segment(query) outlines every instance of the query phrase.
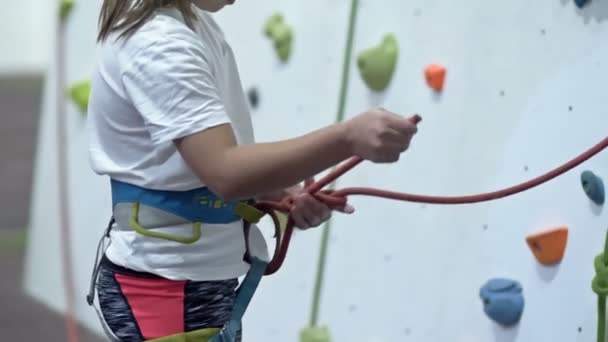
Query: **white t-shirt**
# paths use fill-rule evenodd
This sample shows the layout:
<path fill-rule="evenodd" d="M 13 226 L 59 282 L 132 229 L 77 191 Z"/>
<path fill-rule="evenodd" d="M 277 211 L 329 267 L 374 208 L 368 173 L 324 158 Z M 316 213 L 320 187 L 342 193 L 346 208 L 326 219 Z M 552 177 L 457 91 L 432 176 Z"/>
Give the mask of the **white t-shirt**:
<path fill-rule="evenodd" d="M 208 13 L 197 9 L 198 20 L 194 31 L 186 25 L 179 11 L 164 8 L 127 40 L 115 40 L 113 35 L 99 46 L 97 67 L 92 79 L 92 90 L 89 102 L 88 119 L 90 162 L 94 172 L 124 182 L 151 189 L 182 191 L 204 186 L 187 165 L 174 145 L 173 140 L 222 124 L 230 123 L 240 144 L 252 144 L 254 137 L 249 109 L 242 87 L 233 53 L 218 25 Z M 202 225 L 202 237 L 194 244 L 185 244 L 142 236 L 129 227 L 128 217 L 131 208 L 121 205 L 115 210 L 117 223 L 111 232 L 111 243 L 106 253 L 109 259 L 119 265 L 139 271 L 154 273 L 170 279 L 208 280 L 229 279 L 243 275 L 250 266 L 243 261 L 245 245 L 241 223 Z M 143 205 L 140 209 L 141 225 L 147 228 L 146 221 L 165 222 L 157 230 L 179 235 L 191 235 L 192 225 L 185 220 Z M 253 226 L 250 236 L 251 249 L 257 257 L 268 258 L 265 240 L 257 227 Z"/>

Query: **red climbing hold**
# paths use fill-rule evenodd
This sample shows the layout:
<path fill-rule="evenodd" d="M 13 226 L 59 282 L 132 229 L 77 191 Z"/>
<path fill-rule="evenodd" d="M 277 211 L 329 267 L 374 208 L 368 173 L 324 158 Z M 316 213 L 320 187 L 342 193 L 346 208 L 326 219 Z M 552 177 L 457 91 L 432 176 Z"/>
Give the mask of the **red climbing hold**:
<path fill-rule="evenodd" d="M 425 73 L 425 77 L 427 82 L 430 87 L 439 92 L 443 90 L 444 83 L 446 74 L 446 68 L 440 65 L 436 64 L 431 64 L 426 68 Z"/>
<path fill-rule="evenodd" d="M 536 259 L 543 265 L 552 265 L 560 262 L 564 255 L 568 237 L 568 228 L 564 226 L 559 228 L 540 231 L 532 234 L 527 237 L 526 240 Z"/>

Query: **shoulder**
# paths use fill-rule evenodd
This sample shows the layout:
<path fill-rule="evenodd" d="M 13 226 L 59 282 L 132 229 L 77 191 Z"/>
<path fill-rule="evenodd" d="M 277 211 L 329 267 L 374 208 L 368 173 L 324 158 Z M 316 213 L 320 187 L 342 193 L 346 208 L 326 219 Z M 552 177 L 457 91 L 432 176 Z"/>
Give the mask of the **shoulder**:
<path fill-rule="evenodd" d="M 224 38 L 224 33 L 220 26 L 214 18 L 213 15 L 205 11 L 199 9 L 195 9 L 195 13 L 196 12 L 199 18 L 199 28 L 207 33 L 223 38 Z"/>
<path fill-rule="evenodd" d="M 204 49 L 204 45 L 199 36 L 189 27 L 179 19 L 165 13 L 160 13 L 145 24 L 135 33 L 124 42 L 123 48 L 128 55 L 132 55 L 147 51 L 152 52 L 156 51 L 161 52 L 165 50 L 170 50 L 182 48 L 191 49 Z"/>
<path fill-rule="evenodd" d="M 132 35 L 123 39 L 117 39 L 117 34 L 113 34 L 100 46 L 101 50 L 106 52 L 104 55 L 117 62 L 124 68 L 135 63 L 142 63 L 161 62 L 168 59 L 182 56 L 186 58 L 206 58 L 209 49 L 208 45 L 197 32 L 198 26 L 194 30 L 186 25 L 178 11 L 167 10 L 158 12 Z M 194 25 L 201 25 L 196 21 Z"/>

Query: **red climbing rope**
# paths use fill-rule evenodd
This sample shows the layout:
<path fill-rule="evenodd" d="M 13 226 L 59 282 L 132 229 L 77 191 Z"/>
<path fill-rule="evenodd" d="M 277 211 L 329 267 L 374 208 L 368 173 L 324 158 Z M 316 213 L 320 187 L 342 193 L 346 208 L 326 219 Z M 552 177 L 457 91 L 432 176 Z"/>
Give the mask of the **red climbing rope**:
<path fill-rule="evenodd" d="M 402 201 L 417 202 L 435 204 L 460 204 L 475 203 L 493 200 L 516 194 L 537 186 L 550 180 L 570 170 L 584 162 L 608 147 L 608 136 L 600 142 L 582 154 L 561 166 L 545 174 L 520 184 L 497 191 L 465 196 L 430 196 L 396 192 L 371 188 L 357 187 L 347 188 L 340 190 L 320 190 L 328 185 L 363 161 L 360 157 L 353 157 L 341 165 L 321 179 L 306 186 L 306 191 L 333 209 L 343 208 L 347 202 L 347 197 L 351 195 L 364 195 Z M 284 235 L 282 236 L 274 210 L 286 213 L 290 213 L 291 199 L 287 198 L 279 202 L 258 202 L 256 207 L 272 216 L 275 225 L 276 239 L 276 246 L 273 258 L 267 267 L 266 275 L 273 274 L 279 270 L 285 259 L 290 242 L 294 227 L 293 220 L 289 217 Z M 408 120 L 417 125 L 422 119 L 416 115 Z"/>
<path fill-rule="evenodd" d="M 76 316 L 75 302 L 76 294 L 74 278 L 72 269 L 71 230 L 71 225 L 69 203 L 69 180 L 68 153 L 66 114 L 67 110 L 65 96 L 63 92 L 65 85 L 66 70 L 65 66 L 66 36 L 65 26 L 61 22 L 58 26 L 57 37 L 56 55 L 57 109 L 56 115 L 57 135 L 57 150 L 58 160 L 57 164 L 58 170 L 59 220 L 61 235 L 61 261 L 63 272 L 63 284 L 65 287 L 65 303 L 66 307 L 65 320 L 67 342 L 79 342 L 80 338 Z"/>

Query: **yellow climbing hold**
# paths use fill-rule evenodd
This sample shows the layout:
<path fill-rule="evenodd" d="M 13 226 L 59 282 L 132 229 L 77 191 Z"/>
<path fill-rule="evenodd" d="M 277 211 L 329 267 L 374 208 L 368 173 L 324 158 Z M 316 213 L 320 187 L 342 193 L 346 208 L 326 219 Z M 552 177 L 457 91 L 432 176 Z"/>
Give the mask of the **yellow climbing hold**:
<path fill-rule="evenodd" d="M 72 10 L 74 6 L 75 2 L 74 0 L 61 0 L 60 5 L 60 12 L 59 10 L 61 22 L 62 21 L 63 21 L 68 17 Z"/>
<path fill-rule="evenodd" d="M 331 342 L 331 338 L 329 328 L 324 326 L 325 327 L 306 327 L 300 331 L 300 342 Z"/>
<path fill-rule="evenodd" d="M 383 91 L 390 83 L 396 67 L 398 55 L 398 44 L 395 35 L 391 34 L 387 34 L 379 45 L 366 49 L 359 54 L 357 62 L 360 74 L 362 78 L 369 88 L 375 91 Z"/>
<path fill-rule="evenodd" d="M 289 58 L 291 53 L 293 34 L 291 27 L 286 24 L 282 15 L 277 13 L 268 18 L 265 24 L 264 31 L 265 35 L 273 41 L 276 52 L 282 62 L 286 62 Z"/>
<path fill-rule="evenodd" d="M 91 91 L 91 84 L 89 80 L 84 80 L 74 84 L 70 87 L 68 92 L 73 102 L 78 106 L 79 110 L 83 113 L 87 112 L 90 93 Z"/>

